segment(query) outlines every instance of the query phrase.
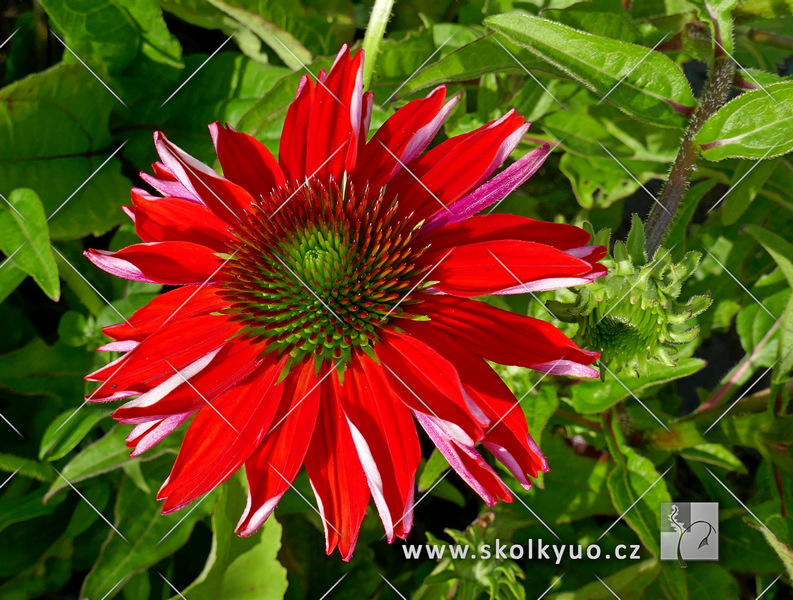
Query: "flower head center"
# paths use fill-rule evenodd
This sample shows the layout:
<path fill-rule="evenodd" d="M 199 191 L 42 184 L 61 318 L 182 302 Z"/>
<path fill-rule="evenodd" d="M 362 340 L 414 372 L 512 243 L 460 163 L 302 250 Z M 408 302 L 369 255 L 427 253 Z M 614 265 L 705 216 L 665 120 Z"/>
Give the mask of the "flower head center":
<path fill-rule="evenodd" d="M 340 186 L 332 181 L 326 186 L 316 183 L 278 188 L 269 198 L 262 198 L 238 228 L 236 242 L 229 247 L 230 260 L 223 274 L 224 294 L 230 305 L 225 311 L 242 324 L 245 337 L 266 343 L 267 350 L 290 354 L 296 362 L 312 354 L 319 360 L 348 361 L 355 347 L 367 349 L 377 340 L 378 331 L 395 318 L 409 318 L 418 299 L 408 292 L 421 280 L 422 269 L 415 263 L 422 250 L 415 247 L 415 229 L 411 220 L 397 217 L 396 202 L 386 205 L 382 191 L 374 197 L 367 189 L 358 195 L 350 182 Z"/>

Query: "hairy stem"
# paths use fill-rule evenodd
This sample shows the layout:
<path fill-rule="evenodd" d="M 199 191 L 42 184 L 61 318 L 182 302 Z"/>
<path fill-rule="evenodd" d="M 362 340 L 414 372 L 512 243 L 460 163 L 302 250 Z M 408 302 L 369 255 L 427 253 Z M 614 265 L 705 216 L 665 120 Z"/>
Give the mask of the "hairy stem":
<path fill-rule="evenodd" d="M 380 45 L 384 36 L 386 27 L 391 15 L 392 10 L 395 0 L 376 0 L 372 10 L 367 28 L 362 45 L 365 55 L 363 78 L 363 83 L 364 89 L 367 89 L 372 77 Z"/>
<path fill-rule="evenodd" d="M 696 163 L 698 152 L 694 143 L 694 139 L 702 126 L 721 106 L 732 82 L 734 73 L 734 63 L 730 57 L 717 48 L 717 53 L 704 94 L 691 119 L 658 204 L 654 206 L 645 225 L 647 254 L 653 256 L 666 237 L 687 188 L 689 179 Z"/>

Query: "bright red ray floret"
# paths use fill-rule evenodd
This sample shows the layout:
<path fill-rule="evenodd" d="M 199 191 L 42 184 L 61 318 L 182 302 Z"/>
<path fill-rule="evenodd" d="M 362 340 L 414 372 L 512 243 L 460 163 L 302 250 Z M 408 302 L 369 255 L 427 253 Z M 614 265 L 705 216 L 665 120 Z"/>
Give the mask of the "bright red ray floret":
<path fill-rule="evenodd" d="M 328 73 L 303 78 L 285 119 L 278 160 L 256 139 L 215 122 L 210 129 L 224 177 L 155 133 L 155 144 L 161 160 L 144 179 L 158 194 L 134 188 L 128 213 L 142 242 L 115 252 L 91 249 L 85 254 L 99 267 L 122 278 L 178 286 L 104 332 L 114 340 L 101 349 L 123 352 L 120 358 L 87 377 L 102 384 L 88 400 L 105 401 L 134 397 L 113 412 L 119 422 L 137 424 L 127 439 L 134 456 L 147 451 L 187 420 L 191 420 L 170 475 L 158 493 L 165 513 L 180 509 L 215 488 L 244 465 L 249 485 L 248 505 L 236 529 L 242 535 L 252 534 L 270 515 L 304 464 L 325 524 L 327 553 L 338 547 L 345 561 L 351 557 L 367 505 L 372 498 L 390 542 L 411 530 L 416 472 L 421 458 L 417 421 L 457 472 L 489 505 L 512 498 L 508 488 L 475 447 L 481 442 L 528 490 L 531 478 L 548 469 L 513 395 L 486 361 L 581 377 L 594 377 L 597 354 L 580 348 L 548 322 L 506 312 L 472 299 L 487 294 L 521 293 L 584 284 L 604 274 L 602 247 L 588 246 L 590 236 L 580 228 L 503 214 L 474 215 L 507 195 L 537 171 L 550 149 L 545 144 L 494 175 L 529 127 L 514 111 L 474 131 L 447 140 L 426 150 L 459 98 L 447 100 L 444 86 L 396 111 L 367 143 L 373 96 L 362 91 L 362 51 L 351 56 L 345 46 Z"/>

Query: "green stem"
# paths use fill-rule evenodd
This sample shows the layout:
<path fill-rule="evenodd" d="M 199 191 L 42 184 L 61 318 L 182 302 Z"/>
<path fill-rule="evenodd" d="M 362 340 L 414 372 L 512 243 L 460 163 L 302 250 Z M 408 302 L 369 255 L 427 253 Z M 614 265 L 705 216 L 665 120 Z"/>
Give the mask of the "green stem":
<path fill-rule="evenodd" d="M 386 27 L 391 15 L 392 10 L 395 0 L 376 0 L 372 10 L 362 46 L 365 54 L 363 77 L 363 87 L 367 90 L 371 80 L 379 51 L 380 45 L 384 36 Z"/>
<path fill-rule="evenodd" d="M 665 239 L 688 186 L 688 182 L 698 157 L 698 150 L 695 145 L 694 140 L 701 127 L 721 106 L 733 80 L 734 64 L 729 56 L 718 51 L 704 94 L 691 119 L 658 204 L 654 206 L 645 225 L 647 254 L 652 257 Z"/>

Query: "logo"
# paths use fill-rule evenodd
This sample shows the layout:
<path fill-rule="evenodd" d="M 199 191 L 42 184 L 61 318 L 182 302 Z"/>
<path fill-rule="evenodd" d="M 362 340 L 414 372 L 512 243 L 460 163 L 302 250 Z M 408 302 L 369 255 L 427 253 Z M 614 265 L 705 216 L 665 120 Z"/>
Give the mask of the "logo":
<path fill-rule="evenodd" d="M 675 502 L 673 503 L 661 503 L 660 512 L 660 538 L 661 560 L 677 560 L 684 569 L 687 560 L 698 561 L 718 561 L 718 503 L 712 502 Z"/>

